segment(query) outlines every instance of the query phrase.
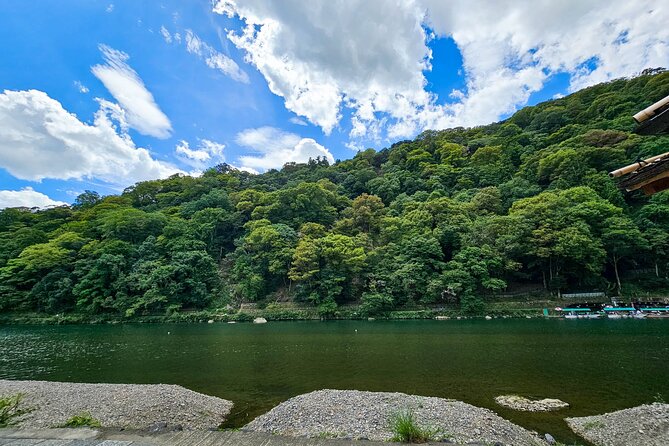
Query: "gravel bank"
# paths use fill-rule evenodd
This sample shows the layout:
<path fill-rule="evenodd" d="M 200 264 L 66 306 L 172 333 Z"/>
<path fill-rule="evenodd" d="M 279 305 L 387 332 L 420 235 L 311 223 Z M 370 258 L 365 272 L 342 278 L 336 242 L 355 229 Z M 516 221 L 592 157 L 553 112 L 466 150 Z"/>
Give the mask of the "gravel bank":
<path fill-rule="evenodd" d="M 669 445 L 669 404 L 654 403 L 650 405 L 644 405 L 601 415 L 575 418 L 566 418 L 566 422 L 572 430 L 597 446 L 664 446 Z"/>
<path fill-rule="evenodd" d="M 0 380 L 0 397 L 23 392 L 25 405 L 36 409 L 22 418 L 17 427 L 46 428 L 62 425 L 69 417 L 82 412 L 88 412 L 105 427 L 137 429 L 149 429 L 159 426 L 163 429 L 183 428 L 188 430 L 217 428 L 224 420 L 232 408 L 232 403 L 226 400 L 197 393 L 177 385 L 163 385 L 95 384 Z"/>
<path fill-rule="evenodd" d="M 393 436 L 388 421 L 395 412 L 409 409 L 414 413 L 416 422 L 422 426 L 438 430 L 441 437 L 460 444 L 476 442 L 493 445 L 535 446 L 547 444 L 539 437 L 520 427 L 497 416 L 494 412 L 458 401 L 432 397 L 423 397 L 397 393 L 327 390 L 320 390 L 292 398 L 257 418 L 243 428 L 248 431 L 265 432 L 289 436 L 330 437 L 377 440 L 388 440 Z"/>
<path fill-rule="evenodd" d="M 503 395 L 495 398 L 496 403 L 502 406 L 521 411 L 536 412 L 544 412 L 558 410 L 569 407 L 569 404 L 558 399 L 548 398 L 537 400 L 535 400 L 516 395 Z"/>

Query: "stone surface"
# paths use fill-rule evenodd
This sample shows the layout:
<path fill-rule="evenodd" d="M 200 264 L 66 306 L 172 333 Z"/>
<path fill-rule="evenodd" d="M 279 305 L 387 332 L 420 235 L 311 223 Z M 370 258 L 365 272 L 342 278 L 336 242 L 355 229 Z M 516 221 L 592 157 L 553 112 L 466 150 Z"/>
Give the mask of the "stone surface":
<path fill-rule="evenodd" d="M 571 418 L 565 419 L 570 428 L 576 433 L 597 446 L 664 446 L 669 445 L 669 404 L 655 403 L 594 416 Z"/>
<path fill-rule="evenodd" d="M 543 412 L 559 410 L 569 407 L 569 404 L 558 399 L 548 398 L 536 400 L 516 395 L 503 395 L 495 398 L 496 403 L 502 406 L 516 410 L 532 412 Z"/>
<path fill-rule="evenodd" d="M 459 401 L 430 397 L 424 397 L 397 393 L 330 390 L 321 390 L 298 396 L 283 403 L 246 425 L 243 430 L 298 437 L 321 438 L 325 436 L 329 437 L 386 441 L 394 437 L 390 425 L 391 416 L 407 409 L 413 413 L 416 423 L 427 429 L 436 431 L 435 438 L 462 444 L 477 442 L 488 444 L 499 443 L 503 445 L 526 446 L 546 445 L 546 443 L 536 435 L 500 417 L 490 410 L 473 406 Z"/>
<path fill-rule="evenodd" d="M 260 324 L 267 323 L 267 320 L 265 318 L 261 317 L 258 317 L 253 320 L 254 325 L 255 324 Z"/>
<path fill-rule="evenodd" d="M 222 399 L 197 393 L 177 385 L 162 385 L 93 384 L 35 381 L 20 381 L 0 380 L 0 395 L 24 394 L 23 405 L 36 409 L 20 418 L 17 426 L 31 428 L 48 428 L 63 425 L 70 417 L 87 411 L 105 427 L 119 427 L 137 429 L 147 429 L 159 422 L 171 427 L 181 425 L 186 429 L 206 429 L 217 428 L 225 419 L 232 407 L 232 403 Z"/>
<path fill-rule="evenodd" d="M 272 435 L 264 433 L 233 431 L 191 431 L 175 433 L 151 434 L 144 432 L 122 432 L 101 430 L 95 438 L 91 438 L 68 440 L 47 439 L 51 436 L 58 436 L 58 429 L 42 429 L 36 438 L 5 438 L 6 432 L 12 430 L 0 430 L 0 445 L 25 446 L 164 446 L 387 446 L 387 443 L 368 441 L 359 441 L 335 439 L 326 439 L 294 438 Z M 472 443 L 468 446 L 485 446 L 478 443 Z M 494 443 L 486 445 L 502 446 Z M 37 431 L 32 429 L 33 434 Z"/>

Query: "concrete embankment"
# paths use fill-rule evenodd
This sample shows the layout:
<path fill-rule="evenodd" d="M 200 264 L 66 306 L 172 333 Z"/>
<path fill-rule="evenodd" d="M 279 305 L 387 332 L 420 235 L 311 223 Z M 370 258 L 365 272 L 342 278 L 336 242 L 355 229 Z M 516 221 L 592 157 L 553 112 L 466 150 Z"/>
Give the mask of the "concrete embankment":
<path fill-rule="evenodd" d="M 388 442 L 358 441 L 335 439 L 290 438 L 265 433 L 230 431 L 221 432 L 213 431 L 191 431 L 173 432 L 151 435 L 144 433 L 122 432 L 82 428 L 84 429 L 0 429 L 0 445 L 5 446 L 181 446 L 389 446 Z M 488 446 L 482 444 L 472 443 L 467 446 Z M 438 446 L 436 443 L 428 443 L 427 446 L 432 445 Z"/>
<path fill-rule="evenodd" d="M 23 394 L 22 406 L 33 409 L 18 420 L 17 427 L 46 428 L 62 426 L 70 417 L 86 412 L 104 427 L 112 427 L 134 429 L 150 429 L 158 427 L 162 429 L 191 429 L 195 430 L 216 429 L 225 419 L 232 407 L 232 403 L 226 400 L 198 393 L 176 385 L 93 384 L 35 381 L 22 381 L 0 380 L 0 396 Z"/>

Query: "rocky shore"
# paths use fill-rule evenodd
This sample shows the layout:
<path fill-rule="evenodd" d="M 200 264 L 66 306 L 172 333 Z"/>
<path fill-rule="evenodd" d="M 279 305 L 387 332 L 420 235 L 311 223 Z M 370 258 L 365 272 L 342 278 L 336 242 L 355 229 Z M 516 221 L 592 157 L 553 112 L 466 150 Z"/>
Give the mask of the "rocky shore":
<path fill-rule="evenodd" d="M 664 446 L 669 445 L 669 404 L 655 403 L 594 416 L 571 418 L 566 418 L 567 423 L 573 431 L 597 446 Z"/>
<path fill-rule="evenodd" d="M 46 428 L 61 426 L 72 416 L 86 412 L 99 421 L 102 427 L 108 427 L 147 430 L 158 430 L 181 429 L 192 430 L 215 429 L 224 421 L 232 407 L 232 403 L 226 400 L 198 393 L 176 385 L 89 384 L 57 382 L 0 380 L 0 396 L 7 396 L 19 393 L 25 395 L 21 405 L 35 409 L 20 419 L 17 427 Z"/>
<path fill-rule="evenodd" d="M 394 437 L 389 423 L 392 416 L 401 411 L 412 411 L 418 425 L 435 432 L 434 440 L 447 440 L 458 444 L 478 443 L 494 445 L 534 446 L 547 444 L 536 435 L 500 417 L 490 410 L 473 406 L 460 401 L 431 397 L 425 397 L 396 393 L 355 391 L 351 390 L 320 390 L 292 398 L 257 418 L 242 429 L 249 431 L 264 432 L 282 435 L 318 438 L 329 437 L 386 441 Z"/>
<path fill-rule="evenodd" d="M 551 398 L 537 399 L 530 399 L 522 396 L 514 395 L 503 395 L 495 398 L 496 403 L 502 406 L 516 410 L 531 412 L 545 412 L 563 409 L 569 407 L 569 404 L 558 399 Z"/>
<path fill-rule="evenodd" d="M 320 390 L 291 398 L 243 427 L 242 432 L 278 435 L 300 439 L 334 439 L 387 441 L 393 438 L 392 418 L 400 413 L 410 413 L 416 425 L 428 433 L 432 440 L 456 444 L 508 446 L 545 446 L 548 442 L 536 434 L 500 417 L 492 411 L 455 400 L 385 392 L 369 392 L 350 390 Z M 34 409 L 20 418 L 14 427 L 28 429 L 61 427 L 73 416 L 86 413 L 99 422 L 103 428 L 144 433 L 150 435 L 183 430 L 197 432 L 215 430 L 222 424 L 232 408 L 230 401 L 197 393 L 176 385 L 89 384 L 57 382 L 0 380 L 0 397 L 23 394 L 22 406 Z M 596 446 L 669 446 L 669 404 L 656 403 L 599 415 L 565 419 L 570 429 Z M 518 410 L 545 410 L 566 404 L 558 400 L 532 400 L 508 396 L 497 400 L 502 405 L 524 407 Z M 552 445 L 554 440 L 546 434 Z"/>

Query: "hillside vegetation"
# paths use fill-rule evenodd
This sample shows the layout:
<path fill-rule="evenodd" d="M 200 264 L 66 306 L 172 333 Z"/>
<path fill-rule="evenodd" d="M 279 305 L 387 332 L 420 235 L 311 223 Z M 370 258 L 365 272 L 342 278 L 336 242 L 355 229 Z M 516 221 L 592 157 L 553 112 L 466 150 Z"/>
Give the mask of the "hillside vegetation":
<path fill-rule="evenodd" d="M 368 315 L 423 304 L 450 304 L 472 314 L 483 312 L 487 301 L 500 292 L 537 287 L 549 293 L 602 290 L 614 295 L 663 294 L 669 287 L 669 192 L 646 197 L 639 193 L 623 194 L 606 172 L 637 160 L 669 150 L 669 136 L 644 137 L 633 134 L 632 114 L 669 94 L 669 72 L 657 72 L 598 85 L 563 98 L 524 108 L 503 122 L 469 129 L 461 128 L 424 132 L 412 141 L 402 141 L 378 152 L 370 149 L 330 166 L 325 159 L 289 165 L 255 176 L 220 164 L 196 178 L 184 176 L 138 183 L 117 196 L 100 197 L 95 191 L 81 194 L 73 205 L 44 210 L 6 209 L 0 212 L 0 312 L 112 314 L 128 317 L 256 302 L 293 301 L 316 306 L 323 316 L 334 314 L 340 305 L 359 301 Z"/>

